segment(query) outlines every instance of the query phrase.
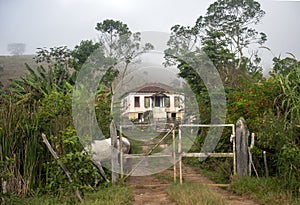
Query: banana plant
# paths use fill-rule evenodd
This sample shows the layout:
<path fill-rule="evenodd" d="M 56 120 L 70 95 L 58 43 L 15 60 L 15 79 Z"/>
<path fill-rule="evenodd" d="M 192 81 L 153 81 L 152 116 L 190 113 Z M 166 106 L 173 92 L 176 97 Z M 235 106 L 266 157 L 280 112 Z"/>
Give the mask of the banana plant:
<path fill-rule="evenodd" d="M 36 57 L 35 58 L 38 65 L 36 69 L 34 69 L 27 64 L 25 64 L 28 74 L 25 76 L 18 79 L 12 81 L 10 90 L 17 99 L 19 103 L 28 102 L 32 100 L 40 100 L 53 91 L 53 90 L 65 92 L 68 91 L 67 85 L 71 81 L 71 72 L 72 72 L 68 66 L 69 50 L 63 47 L 59 47 L 57 48 L 53 48 L 49 51 L 45 49 L 40 49 Z M 49 66 L 46 68 L 43 66 L 45 65 Z"/>
<path fill-rule="evenodd" d="M 282 93 L 280 97 L 277 99 L 280 99 L 281 103 L 281 107 L 283 111 L 284 117 L 287 123 L 287 124 L 291 124 L 300 127 L 300 67 L 298 63 L 288 74 L 280 73 L 275 75 L 281 87 Z"/>

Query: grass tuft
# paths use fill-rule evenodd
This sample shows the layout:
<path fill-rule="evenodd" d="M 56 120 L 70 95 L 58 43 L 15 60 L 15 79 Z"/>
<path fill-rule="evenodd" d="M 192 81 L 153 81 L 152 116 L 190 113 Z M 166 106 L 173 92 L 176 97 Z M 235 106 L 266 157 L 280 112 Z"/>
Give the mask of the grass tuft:
<path fill-rule="evenodd" d="M 192 205 L 190 204 L 197 205 L 228 205 L 227 201 L 224 198 L 224 197 L 219 194 L 214 192 L 208 188 L 200 185 L 189 183 L 185 183 L 182 185 L 177 184 L 171 185 L 167 188 L 167 192 L 169 195 L 172 201 L 176 202 L 177 204 L 184 205 Z"/>
<path fill-rule="evenodd" d="M 283 205 L 281 204 L 290 205 L 296 205 L 300 204 L 300 199 L 287 192 L 285 189 L 281 188 L 280 184 L 281 184 L 280 180 L 275 178 L 262 178 L 246 177 L 241 178 L 235 178 L 232 183 L 231 190 L 240 195 L 246 195 L 253 199 L 254 199 L 263 205 Z"/>

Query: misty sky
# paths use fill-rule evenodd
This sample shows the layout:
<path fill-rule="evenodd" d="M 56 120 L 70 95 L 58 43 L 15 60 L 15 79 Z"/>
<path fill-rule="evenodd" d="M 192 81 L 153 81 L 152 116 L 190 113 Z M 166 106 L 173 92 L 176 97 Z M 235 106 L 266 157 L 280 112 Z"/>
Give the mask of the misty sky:
<path fill-rule="evenodd" d="M 205 15 L 206 10 L 213 0 L 108 0 L 0 0 L 0 55 L 8 55 L 7 44 L 12 43 L 26 43 L 26 54 L 31 54 L 35 53 L 37 47 L 51 47 L 65 45 L 72 49 L 76 45 L 82 40 L 90 39 L 95 40 L 97 39 L 96 23 L 108 19 L 120 20 L 128 25 L 132 31 L 152 31 L 169 32 L 171 27 L 176 24 L 193 26 L 197 18 L 201 15 Z M 290 52 L 300 59 L 300 2 L 296 1 L 286 1 L 258 0 L 261 4 L 263 9 L 266 13 L 260 24 L 256 27 L 258 31 L 262 31 L 267 34 L 268 40 L 265 45 L 271 49 L 273 54 L 266 50 L 259 51 L 266 57 L 263 64 L 267 67 L 272 65 L 270 60 L 273 55 L 278 56 L 287 56 L 286 52 Z"/>

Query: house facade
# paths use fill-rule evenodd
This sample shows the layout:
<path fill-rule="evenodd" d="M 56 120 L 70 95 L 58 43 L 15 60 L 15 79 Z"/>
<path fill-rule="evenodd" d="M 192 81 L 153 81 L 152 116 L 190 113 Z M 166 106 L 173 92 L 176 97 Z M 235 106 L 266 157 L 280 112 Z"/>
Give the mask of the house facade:
<path fill-rule="evenodd" d="M 165 120 L 169 121 L 182 120 L 184 113 L 184 95 L 180 93 L 176 92 L 170 87 L 166 85 L 158 83 L 152 83 L 150 84 L 146 84 L 140 87 L 133 91 L 126 93 L 123 97 L 121 101 L 122 105 L 122 115 L 128 117 L 132 121 L 136 123 L 148 123 L 152 120 Z"/>

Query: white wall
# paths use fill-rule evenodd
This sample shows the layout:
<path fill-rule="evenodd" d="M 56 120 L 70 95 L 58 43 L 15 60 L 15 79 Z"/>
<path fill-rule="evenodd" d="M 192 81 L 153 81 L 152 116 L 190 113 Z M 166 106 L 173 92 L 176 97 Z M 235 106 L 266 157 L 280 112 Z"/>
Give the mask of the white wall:
<path fill-rule="evenodd" d="M 144 105 L 144 98 L 146 97 L 150 97 L 155 93 L 139 94 L 133 93 L 131 94 L 130 94 L 126 97 L 127 101 L 127 108 L 126 112 L 143 112 L 154 109 L 151 107 L 152 105 L 152 99 L 150 99 L 150 107 L 149 108 L 145 108 Z M 170 97 L 170 107 L 161 109 L 162 110 L 165 112 L 177 112 L 181 109 L 184 108 L 184 96 L 183 95 L 175 94 L 168 94 L 166 95 Z M 181 107 L 180 108 L 176 107 L 175 106 L 175 97 L 180 97 L 183 101 L 181 102 L 180 103 Z M 140 97 L 140 107 L 134 107 L 135 97 Z"/>

